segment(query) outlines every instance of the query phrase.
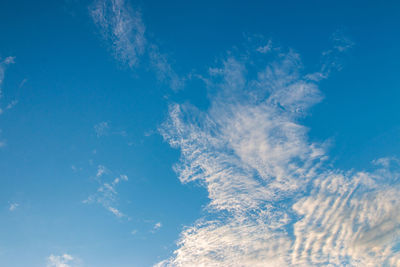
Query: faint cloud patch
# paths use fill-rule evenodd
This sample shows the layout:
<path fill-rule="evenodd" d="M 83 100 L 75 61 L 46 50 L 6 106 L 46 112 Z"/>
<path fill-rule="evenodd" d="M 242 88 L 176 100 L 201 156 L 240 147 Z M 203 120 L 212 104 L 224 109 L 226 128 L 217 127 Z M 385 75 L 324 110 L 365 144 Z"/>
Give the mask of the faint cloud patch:
<path fill-rule="evenodd" d="M 97 0 L 90 6 L 90 13 L 94 22 L 98 27 L 104 39 L 111 43 L 113 54 L 116 59 L 132 68 L 137 67 L 141 57 L 146 56 L 150 61 L 149 66 L 156 73 L 157 80 L 168 85 L 175 91 L 184 87 L 185 78 L 179 76 L 172 67 L 166 54 L 161 52 L 158 46 L 150 41 L 146 38 L 145 31 L 145 26 L 143 22 L 141 12 L 132 8 L 125 0 Z"/>
<path fill-rule="evenodd" d="M 145 27 L 142 21 L 141 13 L 132 9 L 126 1 L 122 0 L 111 0 L 109 1 L 99 0 L 94 2 L 90 9 L 90 13 L 94 22 L 98 26 L 103 37 L 112 44 L 114 56 L 123 63 L 127 63 L 131 68 L 137 65 L 139 57 L 145 52 L 146 39 L 144 35 L 145 31 Z"/>
<path fill-rule="evenodd" d="M 184 87 L 185 79 L 179 76 L 174 70 L 169 62 L 166 55 L 160 52 L 158 46 L 154 45 L 150 45 L 149 53 L 151 64 L 155 71 L 159 81 L 167 83 L 175 92 Z"/>
<path fill-rule="evenodd" d="M 98 137 L 104 136 L 108 135 L 109 131 L 109 123 L 107 122 L 101 122 L 95 125 L 94 124 L 94 129 L 97 136 Z"/>
<path fill-rule="evenodd" d="M 108 170 L 105 166 L 101 165 L 98 165 L 96 176 L 98 178 L 99 178 L 108 172 Z"/>
<path fill-rule="evenodd" d="M 156 222 L 158 223 L 155 223 L 151 232 L 154 233 L 158 231 L 162 226 L 162 223 L 160 222 Z"/>
<path fill-rule="evenodd" d="M 15 57 L 7 57 L 2 61 L 0 61 L 0 98 L 2 98 L 3 97 L 2 86 L 5 76 L 5 71 L 8 66 L 15 63 Z M 17 100 L 14 100 L 7 104 L 5 108 L 1 108 L 0 106 L 0 115 L 4 113 L 5 110 L 8 110 L 13 108 L 18 102 Z"/>
<path fill-rule="evenodd" d="M 354 42 L 349 39 L 342 31 L 338 30 L 331 36 L 331 40 L 333 44 L 332 48 L 327 50 L 322 53 L 321 62 L 321 69 L 317 72 L 306 75 L 306 78 L 312 80 L 317 81 L 317 82 L 322 80 L 328 78 L 332 71 L 340 71 L 343 67 L 342 58 L 344 53 L 346 52 L 354 46 Z"/>
<path fill-rule="evenodd" d="M 68 254 L 59 255 L 59 256 L 51 254 L 47 259 L 47 267 L 71 267 L 75 266 L 74 264 L 76 261 L 76 259 L 72 256 Z"/>
<path fill-rule="evenodd" d="M 19 203 L 13 202 L 14 203 L 10 203 L 9 207 L 9 211 L 14 211 L 18 208 L 20 204 Z"/>
<path fill-rule="evenodd" d="M 123 174 L 122 174 L 110 181 L 104 181 L 104 179 L 100 180 L 106 174 L 111 173 L 103 166 L 99 164 L 96 176 L 100 185 L 97 190 L 97 192 L 91 195 L 83 201 L 84 204 L 88 204 L 95 203 L 102 205 L 103 207 L 114 215 L 119 218 L 126 217 L 126 215 L 119 210 L 116 206 L 118 203 L 118 197 L 117 186 L 122 182 L 128 181 L 128 176 Z"/>
<path fill-rule="evenodd" d="M 264 54 L 270 52 L 272 49 L 272 42 L 270 39 L 267 44 L 262 46 L 260 46 L 255 50 L 258 51 L 260 53 Z"/>
<path fill-rule="evenodd" d="M 15 57 L 13 57 L 9 56 L 11 57 L 6 57 L 4 60 L 0 61 L 0 99 L 2 96 L 2 86 L 4 79 L 5 75 L 5 71 L 8 65 L 16 63 L 15 62 Z"/>

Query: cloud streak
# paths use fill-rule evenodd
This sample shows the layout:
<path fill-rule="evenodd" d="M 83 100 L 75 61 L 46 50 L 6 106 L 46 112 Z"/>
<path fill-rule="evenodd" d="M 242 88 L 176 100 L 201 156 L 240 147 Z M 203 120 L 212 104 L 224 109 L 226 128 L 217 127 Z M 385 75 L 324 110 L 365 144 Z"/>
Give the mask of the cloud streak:
<path fill-rule="evenodd" d="M 207 207 L 208 214 L 183 231 L 175 255 L 156 266 L 372 266 L 380 265 L 398 266 L 400 262 L 396 249 L 399 245 L 400 218 L 397 209 L 400 193 L 398 172 L 391 170 L 384 166 L 371 173 L 364 172 L 354 173 L 328 168 L 324 144 L 312 143 L 307 138 L 307 128 L 299 123 L 300 119 L 308 114 L 310 108 L 324 98 L 316 82 L 327 77 L 333 68 L 322 68 L 318 76 L 302 73 L 303 67 L 299 55 L 291 50 L 283 53 L 281 49 L 275 49 L 269 45 L 239 55 L 229 54 L 217 68 L 211 68 L 207 80 L 210 93 L 210 107 L 204 112 L 189 104 L 175 104 L 170 106 L 169 117 L 159 130 L 170 146 L 181 149 L 181 160 L 174 168 L 182 183 L 197 181 L 207 189 L 210 201 Z M 343 52 L 344 48 L 335 46 L 336 51 Z"/>
<path fill-rule="evenodd" d="M 0 61 L 0 99 L 2 96 L 2 85 L 4 80 L 5 72 L 6 69 L 8 65 L 16 63 L 15 62 L 15 57 L 6 57 L 4 60 Z"/>
<path fill-rule="evenodd" d="M 114 55 L 120 61 L 129 65 L 129 67 L 133 67 L 137 65 L 140 56 L 144 53 L 146 44 L 146 39 L 144 35 L 145 31 L 145 27 L 142 21 L 140 12 L 134 10 L 123 0 L 113 0 L 107 1 L 99 0 L 94 2 L 90 9 L 90 13 L 94 22 L 99 28 L 101 33 L 105 39 L 111 43 Z"/>
<path fill-rule="evenodd" d="M 185 79 L 179 76 L 173 68 L 167 55 L 161 52 L 158 46 L 147 38 L 145 32 L 145 25 L 143 21 L 141 12 L 132 8 L 125 0 L 97 0 L 90 6 L 90 14 L 93 21 L 99 29 L 103 38 L 111 44 L 114 57 L 122 63 L 127 65 L 132 69 L 138 66 L 141 58 L 148 60 L 147 66 L 154 71 L 157 78 L 160 82 L 167 84 L 171 88 L 176 91 L 183 88 Z"/>
<path fill-rule="evenodd" d="M 84 204 L 88 204 L 95 203 L 102 205 L 103 207 L 114 215 L 119 218 L 127 216 L 114 206 L 117 204 L 117 199 L 118 193 L 116 188 L 121 182 L 128 181 L 128 176 L 123 174 L 119 176 L 108 182 L 104 181 L 103 176 L 110 173 L 107 168 L 102 165 L 99 165 L 97 170 L 96 177 L 101 185 L 97 188 L 97 192 L 91 195 L 83 201 Z"/>

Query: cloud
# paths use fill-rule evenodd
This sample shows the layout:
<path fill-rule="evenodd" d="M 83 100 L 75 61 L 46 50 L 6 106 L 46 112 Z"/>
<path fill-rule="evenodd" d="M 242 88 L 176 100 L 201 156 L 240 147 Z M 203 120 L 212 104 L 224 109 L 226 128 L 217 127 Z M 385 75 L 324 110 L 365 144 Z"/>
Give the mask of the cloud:
<path fill-rule="evenodd" d="M 127 64 L 131 68 L 137 65 L 140 56 L 144 53 L 146 44 L 146 39 L 144 35 L 145 31 L 145 27 L 142 21 L 141 14 L 139 11 L 134 10 L 123 0 L 111 0 L 109 1 L 99 0 L 94 2 L 90 9 L 90 13 L 94 22 L 95 22 L 104 38 L 111 43 L 115 58 L 122 62 Z"/>
<path fill-rule="evenodd" d="M 0 58 L 0 100 L 3 96 L 2 87 L 5 76 L 5 71 L 8 65 L 16 63 L 15 62 L 15 57 L 6 57 L 6 58 L 2 60 Z M 4 109 L 5 108 L 0 107 L 0 115 L 4 113 L 4 111 L 13 108 L 17 103 L 17 101 L 15 100 L 6 105 L 5 110 Z M 0 140 L 0 148 L 6 146 L 6 141 L 2 140 Z M 1 133 L 1 128 L 0 130 L 0 135 Z"/>
<path fill-rule="evenodd" d="M 6 107 L 6 109 L 11 109 L 19 102 L 16 100 L 14 100 L 10 102 Z"/>
<path fill-rule="evenodd" d="M 159 47 L 153 42 L 146 37 L 145 30 L 145 26 L 142 17 L 141 12 L 132 8 L 125 0 L 97 0 L 90 6 L 90 13 L 93 20 L 100 30 L 103 37 L 111 44 L 113 53 L 116 59 L 132 68 L 137 67 L 141 58 L 149 59 L 148 65 L 155 73 L 157 78 L 160 82 L 165 83 L 171 88 L 176 91 L 184 87 L 185 78 L 180 77 L 175 71 L 169 61 L 170 61 L 166 54 L 160 51 Z"/>
<path fill-rule="evenodd" d="M 8 65 L 16 63 L 15 62 L 15 57 L 6 57 L 4 60 L 0 61 L 0 98 L 4 97 L 3 96 L 2 90 L 2 86 L 5 76 L 5 71 Z M 10 109 L 17 104 L 17 101 L 15 100 L 13 101 L 7 105 L 5 109 Z M 0 108 L 0 115 L 4 112 L 4 108 Z"/>
<path fill-rule="evenodd" d="M 270 52 L 272 48 L 272 42 L 270 39 L 267 43 L 267 44 L 260 46 L 255 50 L 258 51 L 260 53 L 264 54 Z"/>
<path fill-rule="evenodd" d="M 161 262 L 156 266 L 383 266 L 399 266 L 400 260 L 397 252 L 400 244 L 400 214 L 397 208 L 400 200 L 399 171 L 386 168 L 388 159 L 380 160 L 382 167 L 372 172 L 348 172 L 332 169 L 325 163 L 328 159 L 323 143 L 311 143 L 307 137 L 307 128 L 299 123 L 301 118 L 307 115 L 311 107 L 324 98 L 316 83 L 330 73 L 325 72 L 316 79 L 310 79 L 310 75 L 302 72 L 303 68 L 299 55 L 293 51 L 272 53 L 275 49 L 270 48 L 271 53 L 263 54 L 257 49 L 238 55 L 230 52 L 217 68 L 210 68 L 207 84 L 210 92 L 210 106 L 205 112 L 189 104 L 174 104 L 170 106 L 169 117 L 159 130 L 172 147 L 181 149 L 181 160 L 173 167 L 182 183 L 197 181 L 207 189 L 210 201 L 206 209 L 208 213 L 193 225 L 183 230 L 177 249 L 171 258 Z M 344 50 L 343 46 L 333 48 L 341 52 Z"/>
<path fill-rule="evenodd" d="M 19 204 L 17 203 L 10 203 L 9 207 L 9 211 L 14 211 L 18 208 Z"/>
<path fill-rule="evenodd" d="M 313 192 L 296 203 L 292 208 L 303 218 L 294 224 L 294 234 L 296 238 L 293 246 L 292 263 L 304 265 L 311 264 L 318 264 L 322 265 L 328 263 L 338 266 L 348 265 L 353 266 L 381 266 L 390 262 L 395 263 L 387 266 L 397 266 L 400 262 L 400 257 L 394 250 L 400 239 L 400 214 L 397 207 L 400 203 L 399 192 L 399 185 L 391 186 L 381 179 L 392 181 L 398 174 L 392 173 L 387 177 L 382 177 L 380 173 L 367 173 L 361 172 L 349 175 L 337 173 L 330 173 L 325 177 L 318 178 L 314 182 Z"/>
<path fill-rule="evenodd" d="M 354 42 L 344 35 L 342 31 L 338 30 L 331 36 L 331 40 L 333 44 L 333 47 L 327 50 L 322 53 L 321 62 L 321 69 L 317 72 L 309 74 L 305 77 L 312 80 L 319 81 L 328 77 L 332 71 L 341 70 L 343 67 L 342 58 L 344 53 L 346 52 L 354 46 Z"/>
<path fill-rule="evenodd" d="M 108 135 L 109 127 L 110 129 L 108 122 L 101 122 L 99 123 L 95 125 L 94 124 L 94 129 L 97 136 L 98 137 L 99 137 L 103 136 Z"/>
<path fill-rule="evenodd" d="M 0 99 L 2 96 L 2 85 L 4 80 L 5 72 L 6 69 L 8 65 L 15 63 L 15 57 L 6 57 L 4 60 L 0 61 Z"/>
<path fill-rule="evenodd" d="M 68 254 L 65 254 L 58 256 L 51 254 L 47 259 L 47 267 L 71 267 L 76 265 L 73 265 L 75 261 L 74 257 Z"/>
<path fill-rule="evenodd" d="M 155 223 L 153 227 L 152 232 L 153 233 L 157 232 L 162 226 L 162 223 L 160 222 L 156 222 L 158 223 Z"/>
<path fill-rule="evenodd" d="M 155 71 L 157 77 L 159 81 L 164 82 L 168 84 L 170 88 L 176 91 L 184 87 L 185 79 L 181 77 L 175 72 L 170 63 L 166 55 L 160 52 L 159 48 L 155 45 L 151 45 L 149 49 L 149 54 L 151 65 Z"/>
<path fill-rule="evenodd" d="M 95 203 L 102 205 L 103 207 L 114 215 L 119 218 L 125 217 L 126 215 L 116 208 L 118 192 L 117 192 L 116 188 L 118 184 L 124 181 L 128 181 L 128 176 L 123 174 L 115 178 L 110 181 L 106 182 L 102 180 L 99 180 L 100 185 L 97 190 L 97 192 L 91 195 L 83 201 L 84 204 L 88 204 Z M 105 166 L 99 165 L 96 176 L 99 179 L 105 175 L 110 173 Z"/>
<path fill-rule="evenodd" d="M 98 165 L 96 176 L 98 178 L 99 178 L 104 174 L 108 172 L 108 171 L 106 167 L 102 165 Z"/>

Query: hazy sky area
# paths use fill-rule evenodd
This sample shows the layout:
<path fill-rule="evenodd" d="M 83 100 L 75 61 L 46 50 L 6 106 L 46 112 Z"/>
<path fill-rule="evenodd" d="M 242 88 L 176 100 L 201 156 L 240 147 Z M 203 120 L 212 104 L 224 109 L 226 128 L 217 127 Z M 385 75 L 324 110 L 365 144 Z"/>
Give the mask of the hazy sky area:
<path fill-rule="evenodd" d="M 228 266 L 254 267 L 311 266 L 400 266 L 400 1 L 292 1 L 254 1 L 66 0 L 46 1 L 0 0 L 0 267 L 157 267 Z"/>

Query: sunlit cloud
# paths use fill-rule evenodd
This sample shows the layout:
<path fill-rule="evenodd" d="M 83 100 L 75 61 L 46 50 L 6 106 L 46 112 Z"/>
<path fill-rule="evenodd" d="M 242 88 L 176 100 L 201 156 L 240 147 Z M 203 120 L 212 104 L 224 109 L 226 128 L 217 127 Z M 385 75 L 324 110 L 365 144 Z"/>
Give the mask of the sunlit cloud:
<path fill-rule="evenodd" d="M 174 168 L 182 183 L 197 181 L 207 189 L 210 201 L 207 208 L 208 214 L 183 231 L 177 249 L 171 258 L 161 262 L 157 266 L 374 266 L 381 265 L 396 266 L 400 264 L 398 250 L 400 239 L 400 217 L 396 208 L 399 204 L 399 173 L 387 168 L 387 158 L 379 161 L 384 166 L 372 172 L 345 172 L 327 167 L 328 157 L 324 143 L 311 143 L 307 137 L 307 128 L 300 123 L 301 119 L 309 113 L 309 108 L 322 100 L 323 96 L 318 86 L 318 81 L 329 76 L 333 64 L 318 71 L 318 79 L 303 72 L 300 55 L 291 50 L 270 55 L 274 48 L 263 45 L 252 51 L 245 51 L 245 56 L 229 54 L 218 67 L 210 68 L 210 75 L 206 79 L 211 93 L 209 109 L 202 111 L 189 104 L 174 104 L 170 106 L 169 117 L 160 129 L 161 135 L 174 147 L 181 150 L 181 160 Z M 332 48 L 342 53 L 352 45 L 348 44 Z M 249 71 L 256 69 L 256 75 Z M 265 61 L 260 55 L 266 55 Z"/>

